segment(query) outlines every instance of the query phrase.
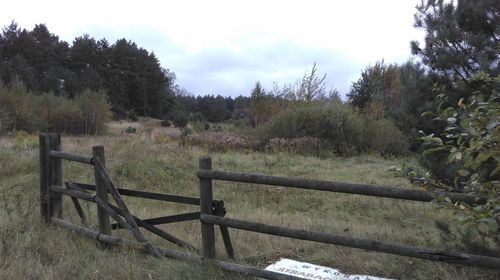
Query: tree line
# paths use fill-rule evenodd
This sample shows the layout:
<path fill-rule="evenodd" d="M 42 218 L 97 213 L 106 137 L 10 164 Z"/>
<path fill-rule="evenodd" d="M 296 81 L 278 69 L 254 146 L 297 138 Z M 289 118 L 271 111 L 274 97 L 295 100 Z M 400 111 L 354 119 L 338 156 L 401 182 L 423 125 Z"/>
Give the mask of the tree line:
<path fill-rule="evenodd" d="M 175 74 L 169 70 L 162 68 L 158 59 L 154 53 L 137 46 L 134 42 L 124 39 L 119 39 L 112 45 L 105 39 L 98 40 L 86 34 L 77 38 L 70 44 L 49 31 L 46 25 L 38 24 L 31 30 L 22 29 L 14 22 L 3 28 L 0 38 L 0 79 L 6 85 L 17 79 L 22 80 L 29 91 L 39 94 L 50 92 L 57 96 L 72 98 L 87 89 L 95 91 L 104 90 L 107 94 L 110 103 L 115 116 L 121 118 L 136 114 L 144 116 L 161 117 L 168 113 L 172 105 Z"/>

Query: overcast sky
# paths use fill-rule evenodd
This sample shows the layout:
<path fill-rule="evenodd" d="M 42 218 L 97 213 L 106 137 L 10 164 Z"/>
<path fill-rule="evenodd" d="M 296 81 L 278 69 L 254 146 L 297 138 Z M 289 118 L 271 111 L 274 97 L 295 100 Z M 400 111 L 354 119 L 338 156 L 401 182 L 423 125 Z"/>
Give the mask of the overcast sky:
<path fill-rule="evenodd" d="M 75 37 L 87 34 L 97 39 L 105 38 L 112 43 L 121 38 L 129 39 L 157 55 L 163 67 L 171 70 L 177 74 L 177 84 L 195 94 L 248 95 L 257 79 L 267 88 L 271 88 L 273 83 L 294 83 L 316 62 L 320 73 L 327 73 L 327 88 L 336 87 L 344 96 L 352 82 L 359 78 L 361 70 L 383 58 L 386 63 L 402 63 L 411 57 L 409 41 L 423 38 L 423 33 L 413 27 L 413 15 L 420 0 L 346 0 L 262 1 L 258 0 L 246 1 L 198 1 L 184 0 L 172 1 L 126 0 L 116 1 L 96 0 L 76 1 L 25 1 L 4 1 L 0 14 L 0 24 L 6 27 L 13 19 L 23 28 L 32 29 L 37 23 L 45 23 L 51 32 L 71 43 Z"/>

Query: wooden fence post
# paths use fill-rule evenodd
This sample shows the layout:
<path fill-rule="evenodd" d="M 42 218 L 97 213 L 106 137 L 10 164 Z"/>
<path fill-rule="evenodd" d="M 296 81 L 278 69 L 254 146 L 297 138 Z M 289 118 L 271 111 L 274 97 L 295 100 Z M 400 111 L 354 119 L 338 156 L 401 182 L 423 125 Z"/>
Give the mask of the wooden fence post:
<path fill-rule="evenodd" d="M 48 214 L 49 194 L 50 187 L 49 183 L 48 174 L 49 174 L 48 170 L 49 154 L 48 156 L 49 148 L 49 144 L 50 140 L 47 133 L 39 133 L 39 171 L 40 179 L 39 177 L 40 187 L 40 209 L 41 217 L 46 223 L 50 222 L 50 218 Z"/>
<path fill-rule="evenodd" d="M 51 178 L 49 186 L 54 185 L 61 186 L 63 185 L 62 172 L 62 160 L 58 158 L 50 158 L 49 160 L 50 166 L 49 170 L 51 170 L 50 178 Z M 63 206 L 62 199 L 62 194 L 50 191 L 49 194 L 50 201 L 48 209 L 50 217 L 62 218 L 62 210 Z M 57 133 L 49 133 L 50 143 L 50 151 L 61 151 L 61 134 Z"/>
<path fill-rule="evenodd" d="M 62 166 L 61 159 L 51 158 L 48 153 L 52 150 L 61 151 L 61 135 L 56 133 L 39 133 L 39 153 L 40 187 L 40 211 L 42 219 L 46 222 L 49 223 L 52 217 L 62 218 L 62 194 L 51 192 L 51 185 L 55 185 L 62 186 Z"/>
<path fill-rule="evenodd" d="M 100 198 L 103 202 L 108 203 L 108 191 L 107 184 L 105 180 L 97 169 L 97 166 L 94 166 L 94 173 L 96 189 L 96 196 Z M 111 231 L 110 218 L 109 214 L 98 204 L 97 206 L 98 224 L 99 230 L 101 234 L 111 235 Z M 103 146 L 99 145 L 100 146 L 93 146 L 92 149 L 94 157 L 98 158 L 102 163 L 105 167 L 105 152 Z M 109 248 L 109 244 L 102 243 L 101 248 Z"/>
<path fill-rule="evenodd" d="M 212 206 L 213 197 L 212 186 L 212 179 L 205 179 L 199 178 L 200 204 L 200 210 L 201 214 L 213 215 Z M 203 253 L 204 257 L 212 259 L 215 258 L 215 238 L 214 225 L 209 223 L 201 222 L 202 246 Z M 203 157 L 199 159 L 199 169 L 211 170 L 212 166 L 211 159 L 210 157 Z"/>

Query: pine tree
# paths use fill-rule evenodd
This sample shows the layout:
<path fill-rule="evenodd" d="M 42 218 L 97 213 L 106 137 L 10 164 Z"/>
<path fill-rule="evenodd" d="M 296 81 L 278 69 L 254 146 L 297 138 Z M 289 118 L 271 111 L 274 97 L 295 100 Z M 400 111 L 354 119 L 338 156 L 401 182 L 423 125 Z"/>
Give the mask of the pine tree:
<path fill-rule="evenodd" d="M 482 71 L 493 76 L 500 74 L 500 0 L 458 0 L 456 4 L 452 1 L 436 0 L 427 0 L 417 7 L 417 12 L 415 16 L 415 27 L 425 30 L 425 46 L 421 48 L 418 42 L 414 41 L 411 44 L 413 54 L 419 55 L 424 63 L 436 72 L 446 77 L 451 82 L 450 87 L 465 87 L 469 89 L 479 88 L 479 84 L 469 80 L 477 71 Z"/>

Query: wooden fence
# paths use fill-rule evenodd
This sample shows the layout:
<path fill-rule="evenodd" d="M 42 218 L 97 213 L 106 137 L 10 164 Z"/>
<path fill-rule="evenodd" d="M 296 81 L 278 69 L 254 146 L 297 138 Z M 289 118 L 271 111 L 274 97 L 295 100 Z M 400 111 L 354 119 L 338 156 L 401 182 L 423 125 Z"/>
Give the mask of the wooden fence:
<path fill-rule="evenodd" d="M 484 204 L 485 199 L 457 193 L 435 193 L 399 188 L 304 179 L 212 170 L 211 158 L 207 157 L 200 158 L 198 171 L 200 198 L 189 197 L 119 188 L 114 185 L 105 168 L 105 155 L 103 146 L 93 146 L 93 156 L 84 156 L 63 152 L 61 148 L 61 138 L 59 134 L 41 133 L 40 138 L 40 202 L 41 216 L 44 221 L 63 227 L 98 241 L 101 247 L 106 248 L 112 245 L 132 246 L 159 257 L 163 256 L 176 259 L 210 263 L 223 269 L 252 275 L 268 279 L 302 279 L 249 266 L 234 263 L 215 260 L 215 224 L 220 227 L 221 234 L 228 256 L 234 259 L 234 252 L 228 229 L 231 228 L 293 238 L 393 254 L 435 261 L 497 269 L 500 269 L 500 258 L 465 253 L 447 252 L 437 249 L 413 247 L 405 245 L 300 229 L 295 229 L 223 217 L 226 213 L 223 200 L 213 200 L 213 180 L 249 183 L 267 186 L 277 186 L 289 188 L 299 188 L 318 191 L 335 192 L 382 197 L 395 199 L 430 202 L 437 196 L 445 196 L 456 202 L 465 202 L 469 204 Z M 146 219 L 142 219 L 132 215 L 123 200 L 121 195 L 155 200 L 200 206 L 200 211 Z M 198 248 L 157 227 L 156 225 L 186 221 L 199 220 L 201 225 L 202 249 L 202 256 L 198 255 Z M 67 181 L 63 182 L 62 171 L 62 160 L 68 160 L 93 166 L 95 185 Z M 97 203 L 98 231 L 86 227 L 88 221 L 79 203 L 78 199 Z M 70 196 L 83 225 L 78 225 L 63 219 L 62 195 Z M 155 246 L 145 239 L 140 227 L 188 251 L 181 252 Z M 112 236 L 112 230 L 120 228 L 127 229 L 136 241 Z M 115 204 L 107 199 L 110 194 Z M 117 222 L 111 224 L 110 217 Z"/>

